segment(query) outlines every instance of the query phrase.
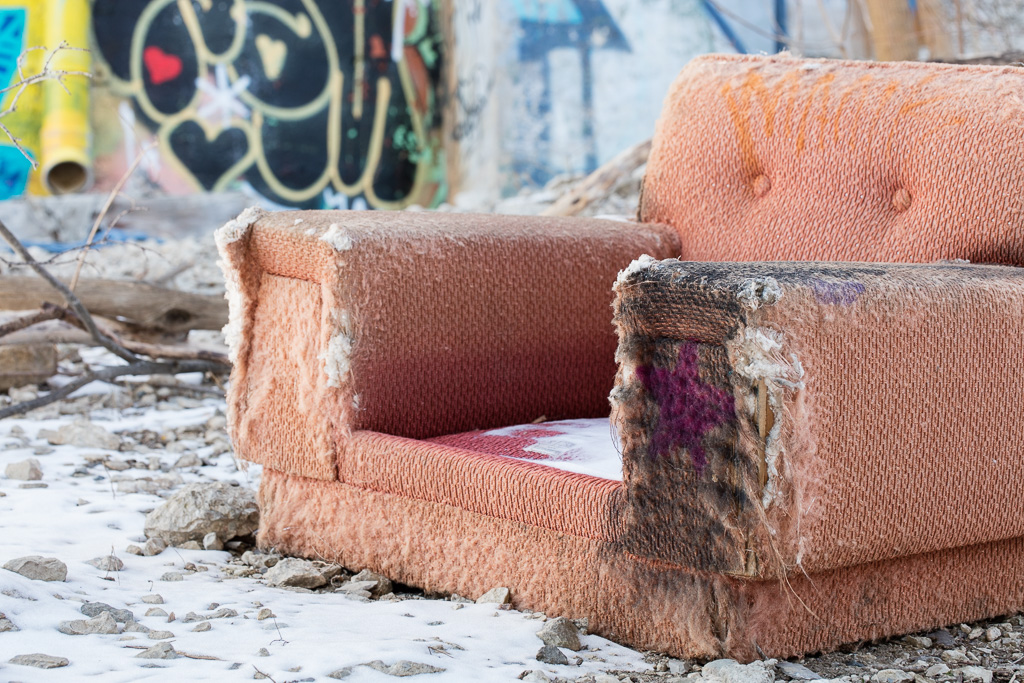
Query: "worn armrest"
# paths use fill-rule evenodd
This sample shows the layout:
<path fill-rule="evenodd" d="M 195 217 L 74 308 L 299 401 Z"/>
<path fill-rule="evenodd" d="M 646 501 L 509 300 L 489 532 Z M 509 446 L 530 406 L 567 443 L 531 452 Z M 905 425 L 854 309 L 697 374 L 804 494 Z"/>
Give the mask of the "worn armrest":
<path fill-rule="evenodd" d="M 619 372 L 612 398 L 622 441 L 628 509 L 625 543 L 637 554 L 703 570 L 766 578 L 800 570 L 812 574 L 847 566 L 1024 536 L 1024 421 L 1019 417 L 1024 394 L 1020 373 L 1024 351 L 1024 269 L 998 266 L 819 263 L 695 263 L 645 260 L 634 263 L 616 283 Z"/>
<path fill-rule="evenodd" d="M 228 338 L 234 357 L 228 419 L 239 456 L 291 473 L 325 479 L 335 478 L 335 458 L 353 430 L 369 430 L 413 438 L 526 422 L 536 419 L 607 415 L 607 397 L 614 380 L 615 331 L 611 324 L 612 285 L 618 271 L 643 252 L 666 257 L 679 254 L 675 232 L 663 226 L 595 220 L 423 213 L 335 212 L 246 213 L 220 230 L 218 240 L 228 281 L 231 316 Z"/>

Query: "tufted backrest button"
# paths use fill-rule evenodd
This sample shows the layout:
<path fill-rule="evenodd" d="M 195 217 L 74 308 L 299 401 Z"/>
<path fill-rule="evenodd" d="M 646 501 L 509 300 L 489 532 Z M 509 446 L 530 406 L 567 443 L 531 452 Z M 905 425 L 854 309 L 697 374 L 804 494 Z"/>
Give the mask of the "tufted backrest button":
<path fill-rule="evenodd" d="M 911 202 L 911 197 L 909 191 L 904 188 L 900 188 L 893 194 L 892 204 L 895 211 L 901 213 L 910 208 Z"/>
<path fill-rule="evenodd" d="M 754 178 L 752 186 L 755 197 L 762 197 L 768 192 L 771 186 L 771 181 L 766 175 L 760 174 Z"/>

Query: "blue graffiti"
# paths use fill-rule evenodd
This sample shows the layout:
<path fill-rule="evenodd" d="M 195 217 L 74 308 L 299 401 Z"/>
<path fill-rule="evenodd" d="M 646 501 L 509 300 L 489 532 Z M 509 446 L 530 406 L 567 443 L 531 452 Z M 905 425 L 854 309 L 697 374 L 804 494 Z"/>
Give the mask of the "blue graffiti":
<path fill-rule="evenodd" d="M 550 138 L 549 118 L 551 110 L 551 76 L 548 58 L 552 50 L 570 48 L 579 51 L 581 69 L 580 90 L 583 114 L 581 133 L 586 151 L 584 170 L 588 172 L 597 168 L 597 150 L 593 121 L 593 87 L 592 52 L 597 49 L 631 52 L 631 46 L 622 31 L 601 0 L 511 0 L 521 29 L 518 47 L 520 61 L 540 63 L 542 77 L 541 91 L 536 101 L 531 103 L 531 108 L 543 124 L 535 142 L 539 150 L 547 149 Z M 552 175 L 552 168 L 544 161 L 538 164 L 535 158 L 514 159 L 513 166 L 519 175 L 537 184 L 544 184 Z"/>
<path fill-rule="evenodd" d="M 25 47 L 24 42 L 26 22 L 26 10 L 22 8 L 11 8 L 9 9 L 0 9 L 0 88 L 4 88 L 10 85 L 14 76 L 17 72 L 17 61 Z"/>
<path fill-rule="evenodd" d="M 0 200 L 21 196 L 25 190 L 30 173 L 32 169 L 31 164 L 16 147 L 9 145 L 0 147 Z"/>

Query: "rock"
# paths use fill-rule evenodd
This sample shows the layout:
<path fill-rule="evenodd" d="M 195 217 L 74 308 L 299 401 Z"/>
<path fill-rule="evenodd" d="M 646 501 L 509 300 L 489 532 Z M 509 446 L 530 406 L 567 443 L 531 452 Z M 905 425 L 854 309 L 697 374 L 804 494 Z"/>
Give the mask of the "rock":
<path fill-rule="evenodd" d="M 152 607 L 147 610 L 145 614 L 146 617 L 167 617 L 168 613 L 162 608 L 156 607 Z"/>
<path fill-rule="evenodd" d="M 184 581 L 184 575 L 180 572 L 167 572 L 162 574 L 160 578 L 161 581 L 172 582 Z"/>
<path fill-rule="evenodd" d="M 46 439 L 51 445 L 70 445 L 82 448 L 96 448 L 110 450 L 118 450 L 121 445 L 121 439 L 100 426 L 94 424 L 86 419 L 79 419 L 56 430 L 41 430 L 37 437 Z"/>
<path fill-rule="evenodd" d="M 233 609 L 226 607 L 221 607 L 208 616 L 209 619 L 229 618 L 237 617 L 238 615 L 237 611 Z"/>
<path fill-rule="evenodd" d="M 67 577 L 67 566 L 58 559 L 39 556 L 27 556 L 8 561 L 3 568 L 34 580 L 47 581 L 65 581 Z"/>
<path fill-rule="evenodd" d="M 213 628 L 209 621 L 202 621 L 190 630 L 194 632 L 202 632 L 209 631 Z"/>
<path fill-rule="evenodd" d="M 372 582 L 372 586 L 367 589 L 373 598 L 378 598 L 393 591 L 393 586 L 390 579 L 367 569 L 364 569 L 351 578 L 351 582 Z"/>
<path fill-rule="evenodd" d="M 938 662 L 927 668 L 924 673 L 926 677 L 933 679 L 937 677 L 942 676 L 948 673 L 950 669 L 944 662 Z"/>
<path fill-rule="evenodd" d="M 388 675 L 398 677 L 405 677 L 423 674 L 438 673 L 445 671 L 446 669 L 425 664 L 404 660 L 399 661 L 389 666 L 380 660 L 376 660 L 365 664 L 368 667 Z"/>
<path fill-rule="evenodd" d="M 222 482 L 189 484 L 183 487 L 162 505 L 148 514 L 145 521 L 144 533 L 150 538 L 159 538 L 175 546 L 191 541 L 201 542 L 207 534 L 213 533 L 223 541 L 250 534 L 258 528 L 259 512 L 254 492 L 250 489 L 234 486 Z"/>
<path fill-rule="evenodd" d="M 114 555 L 110 555 L 106 556 L 98 557 L 85 562 L 103 571 L 109 572 L 114 571 L 114 572 L 123 570 L 125 564 L 121 560 Z"/>
<path fill-rule="evenodd" d="M 125 625 L 124 631 L 127 633 L 148 633 L 151 629 L 148 627 L 138 623 L 139 622 L 130 622 Z"/>
<path fill-rule="evenodd" d="M 4 614 L 0 612 L 0 633 L 7 632 L 15 632 L 21 630 Z"/>
<path fill-rule="evenodd" d="M 928 637 L 932 638 L 935 643 L 943 647 L 952 647 L 954 644 L 954 640 L 951 634 L 947 630 L 941 629 L 927 634 Z"/>
<path fill-rule="evenodd" d="M 568 665 L 568 658 L 556 647 L 552 645 L 546 644 L 537 652 L 536 659 L 540 662 L 557 665 Z"/>
<path fill-rule="evenodd" d="M 545 623 L 537 635 L 545 644 L 577 651 L 582 648 L 576 626 L 568 619 L 564 617 L 558 617 Z"/>
<path fill-rule="evenodd" d="M 702 678 L 706 681 L 712 681 L 718 683 L 774 683 L 774 670 L 766 667 L 765 662 L 761 661 L 756 661 L 746 665 L 741 664 L 731 659 L 719 659 L 705 664 L 702 670 Z"/>
<path fill-rule="evenodd" d="M 81 619 L 61 622 L 58 630 L 62 633 L 69 635 L 114 634 L 119 633 L 120 629 L 113 617 L 109 612 L 102 612 L 100 615 L 86 620 Z"/>
<path fill-rule="evenodd" d="M 349 677 L 352 673 L 353 667 L 345 667 L 336 670 L 328 674 L 327 673 L 327 677 L 333 679 L 341 680 Z"/>
<path fill-rule="evenodd" d="M 496 587 L 486 592 L 476 600 L 476 604 L 488 604 L 493 603 L 501 605 L 510 603 L 511 592 L 509 588 L 505 587 Z"/>
<path fill-rule="evenodd" d="M 10 663 L 25 666 L 30 666 L 43 669 L 48 669 L 64 667 L 70 664 L 67 658 L 38 653 L 26 654 L 18 655 L 9 660 Z"/>
<path fill-rule="evenodd" d="M 940 656 L 947 664 L 957 664 L 970 661 L 966 654 L 962 649 L 953 649 L 949 650 L 943 651 Z"/>
<path fill-rule="evenodd" d="M 142 556 L 143 552 L 142 548 L 137 545 L 133 544 L 129 544 L 125 549 L 126 553 L 138 556 Z"/>
<path fill-rule="evenodd" d="M 359 596 L 363 598 L 369 599 L 373 596 L 370 591 L 376 584 L 372 581 L 353 581 L 355 580 L 344 583 L 335 590 L 345 594 Z"/>
<path fill-rule="evenodd" d="M 203 549 L 219 551 L 224 549 L 223 542 L 217 537 L 216 533 L 211 532 L 205 535 L 202 542 Z"/>
<path fill-rule="evenodd" d="M 5 469 L 5 475 L 8 479 L 24 481 L 37 481 L 42 479 L 43 474 L 40 463 L 36 458 L 30 458 L 25 460 L 8 464 Z"/>
<path fill-rule="evenodd" d="M 178 544 L 178 548 L 189 550 L 203 550 L 203 547 L 198 541 L 191 540 Z"/>
<path fill-rule="evenodd" d="M 594 679 L 594 683 L 620 683 L 619 678 L 615 676 L 608 674 L 597 674 Z M 526 680 L 525 678 L 522 680 Z"/>
<path fill-rule="evenodd" d="M 96 617 L 105 612 L 109 613 L 117 623 L 126 623 L 135 621 L 135 616 L 130 610 L 124 609 L 117 609 L 105 603 L 99 602 L 85 602 L 79 610 L 87 617 Z"/>
<path fill-rule="evenodd" d="M 48 488 L 48 484 L 43 482 L 27 482 L 19 485 L 18 489 L 43 489 Z"/>
<path fill-rule="evenodd" d="M 297 558 L 285 558 L 269 569 L 265 575 L 268 584 L 275 586 L 287 586 L 307 588 L 315 588 L 325 585 L 327 581 L 319 570 L 310 561 Z"/>
<path fill-rule="evenodd" d="M 993 642 L 999 639 L 1002 635 L 1002 631 L 997 627 L 991 627 L 987 629 L 986 628 L 984 637 L 987 642 Z"/>
<path fill-rule="evenodd" d="M 537 670 L 529 670 L 522 673 L 519 680 L 529 683 L 550 683 L 551 679 L 543 671 Z M 619 679 L 617 677 L 609 676 L 605 676 L 609 683 L 619 683 Z M 600 683 L 599 678 L 595 678 L 595 683 Z"/>
<path fill-rule="evenodd" d="M 177 658 L 178 654 L 170 643 L 165 642 L 161 642 L 136 655 L 137 658 L 152 659 L 173 659 Z"/>
<path fill-rule="evenodd" d="M 977 666 L 965 666 L 959 670 L 965 683 L 969 682 L 978 683 L 992 683 L 993 676 L 993 672 L 987 669 Z"/>
<path fill-rule="evenodd" d="M 925 636 L 913 635 L 908 635 L 902 639 L 909 646 L 920 649 L 932 648 L 933 643 L 932 639 Z"/>
<path fill-rule="evenodd" d="M 178 458 L 174 465 L 175 468 L 188 468 L 202 466 L 202 461 L 193 453 L 187 453 Z"/>
<path fill-rule="evenodd" d="M 264 620 L 276 617 L 270 608 L 264 607 L 258 611 L 257 616 L 257 620 Z"/>
<path fill-rule="evenodd" d="M 37 394 L 34 387 L 25 385 L 34 385 L 45 381 L 57 372 L 58 353 L 54 344 L 35 343 L 0 345 L 0 391 L 8 391 L 13 402 L 19 403 L 36 398 Z M 19 391 L 19 387 L 25 387 Z"/>
<path fill-rule="evenodd" d="M 795 662 L 783 661 L 776 662 L 776 668 L 791 679 L 809 681 L 822 679 L 822 677 L 805 666 Z M 686 673 L 684 672 L 672 672 L 675 673 Z"/>
<path fill-rule="evenodd" d="M 164 630 L 152 630 L 148 632 L 148 638 L 152 640 L 164 640 L 176 637 L 172 632 Z"/>
<path fill-rule="evenodd" d="M 872 683 L 902 683 L 915 680 L 914 674 L 897 669 L 884 669 L 874 674 L 871 678 Z"/>
<path fill-rule="evenodd" d="M 163 540 L 159 538 L 150 538 L 145 543 L 142 549 L 142 554 L 146 556 L 154 556 L 159 554 L 165 550 L 168 544 Z"/>
<path fill-rule="evenodd" d="M 146 594 L 148 595 L 143 595 L 141 599 L 143 603 L 150 604 L 164 604 L 164 600 L 162 596 L 158 594 Z"/>

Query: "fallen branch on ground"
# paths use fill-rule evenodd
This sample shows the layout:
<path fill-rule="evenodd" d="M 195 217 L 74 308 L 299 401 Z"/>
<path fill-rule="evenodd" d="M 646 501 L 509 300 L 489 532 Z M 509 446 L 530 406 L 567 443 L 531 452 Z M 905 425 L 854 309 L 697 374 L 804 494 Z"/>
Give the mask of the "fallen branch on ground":
<path fill-rule="evenodd" d="M 123 376 L 136 375 L 175 374 L 191 372 L 225 373 L 230 367 L 218 354 L 213 354 L 217 358 L 176 359 L 172 357 L 176 352 L 161 345 L 127 342 L 97 323 L 79 298 L 62 282 L 56 278 L 41 264 L 37 262 L 8 228 L 0 221 L 0 235 L 23 261 L 62 295 L 67 305 L 67 309 L 45 304 L 39 315 L 50 315 L 82 327 L 87 331 L 94 342 L 125 361 L 127 365 L 119 365 L 87 370 L 84 374 L 65 385 L 37 398 L 0 409 L 0 419 L 32 410 L 63 399 L 79 389 L 95 381 L 110 381 Z M 167 360 L 156 360 L 162 357 Z"/>

